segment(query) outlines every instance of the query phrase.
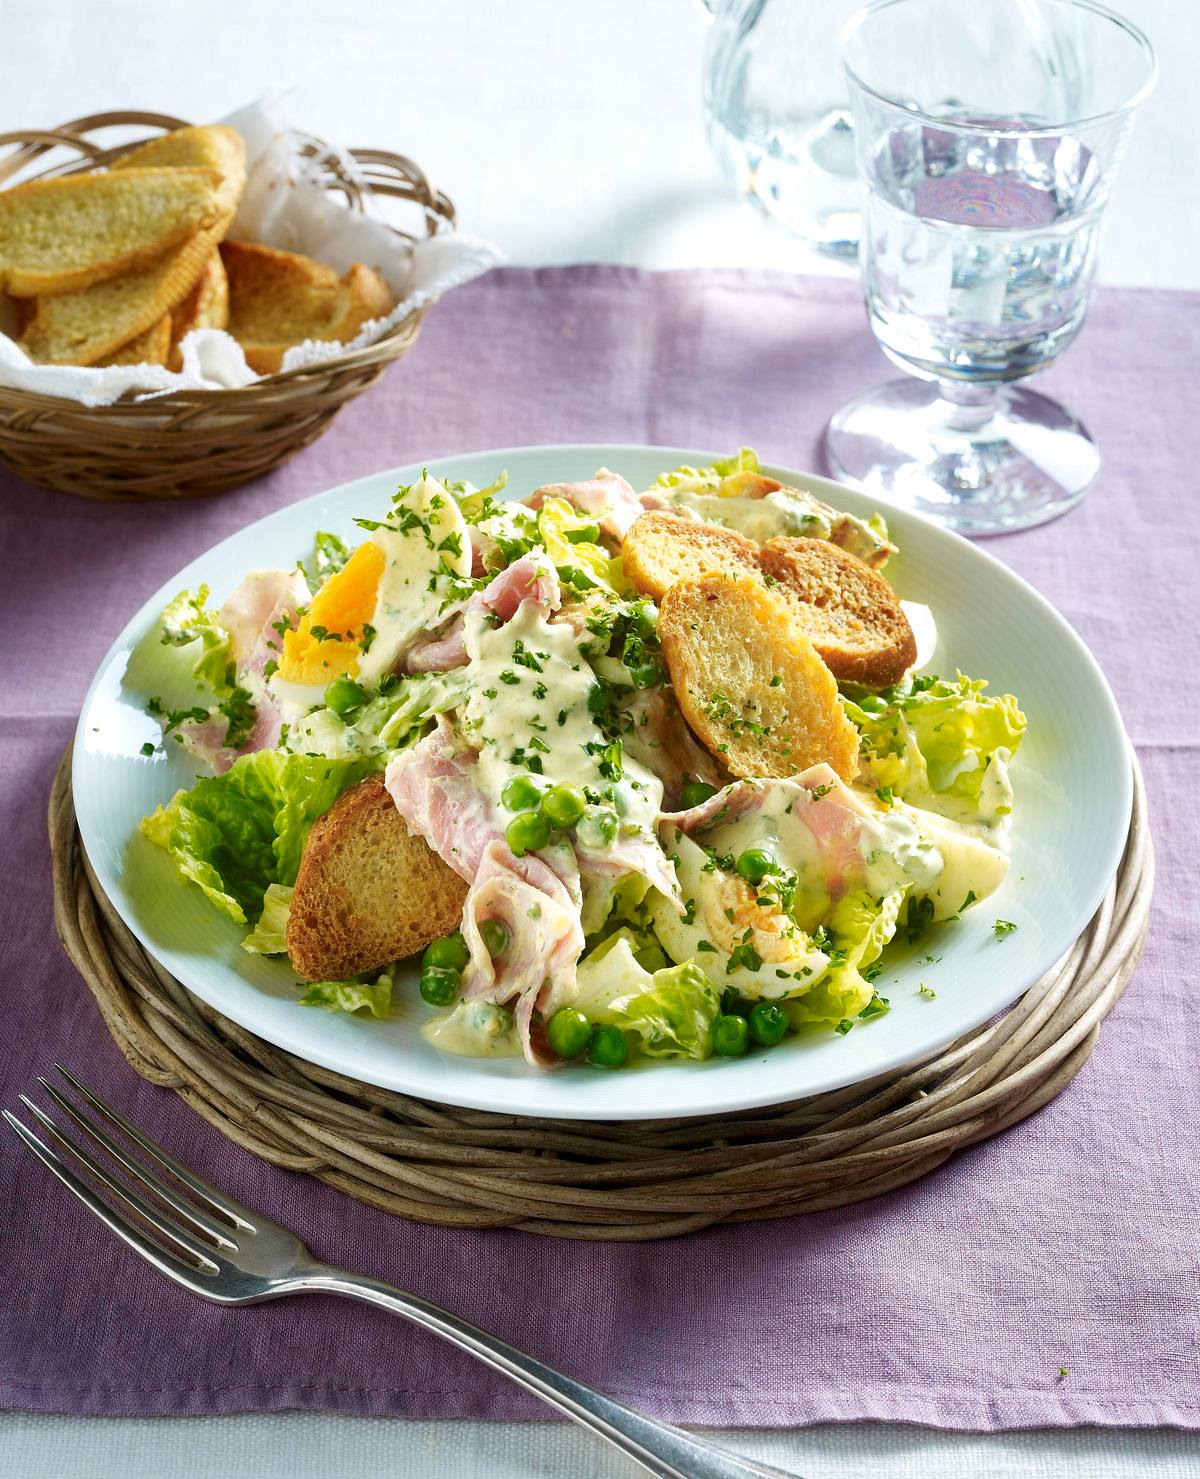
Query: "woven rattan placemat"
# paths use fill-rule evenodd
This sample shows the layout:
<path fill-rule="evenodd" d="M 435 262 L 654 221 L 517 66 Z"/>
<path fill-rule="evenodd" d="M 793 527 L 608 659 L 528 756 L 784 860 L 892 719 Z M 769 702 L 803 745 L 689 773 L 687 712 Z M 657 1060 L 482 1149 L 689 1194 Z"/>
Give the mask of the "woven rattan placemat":
<path fill-rule="evenodd" d="M 1069 952 L 1005 1013 L 897 1077 L 766 1109 L 688 1120 L 604 1123 L 519 1118 L 429 1103 L 349 1079 L 283 1052 L 225 1018 L 190 993 L 144 950 L 101 891 L 84 854 L 75 821 L 68 750 L 55 779 L 49 809 L 57 929 L 68 954 L 90 987 L 115 1041 L 139 1075 L 173 1090 L 230 1139 L 275 1165 L 308 1173 L 372 1206 L 430 1223 L 470 1228 L 507 1227 L 571 1238 L 628 1240 L 666 1237 L 721 1223 L 787 1216 L 861 1201 L 927 1174 L 955 1152 L 1004 1130 L 1042 1107 L 1074 1077 L 1092 1052 L 1101 1025 L 1136 968 L 1146 938 L 1154 865 L 1142 778 L 1134 760 L 1135 803 L 1125 853 L 1101 907 Z"/>

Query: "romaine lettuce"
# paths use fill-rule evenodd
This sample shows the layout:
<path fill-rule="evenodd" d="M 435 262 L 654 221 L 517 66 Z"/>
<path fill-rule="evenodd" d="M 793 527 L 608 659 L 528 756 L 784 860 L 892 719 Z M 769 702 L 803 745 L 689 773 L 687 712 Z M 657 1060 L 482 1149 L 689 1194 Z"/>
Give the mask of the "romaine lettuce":
<path fill-rule="evenodd" d="M 1006 765 L 1018 748 L 1027 723 L 1013 695 L 984 696 L 985 683 L 959 674 L 954 682 L 934 677 L 918 677 L 903 685 L 855 700 L 844 698 L 846 712 L 859 729 L 864 782 L 874 788 L 889 788 L 895 797 L 960 821 L 994 824 L 1011 810 L 1011 790 L 1007 782 Z"/>
<path fill-rule="evenodd" d="M 354 981 L 325 981 L 305 984 L 305 993 L 300 1000 L 300 1005 L 319 1005 L 335 1011 L 354 1012 L 366 1008 L 377 1018 L 384 1018 L 389 1015 L 393 981 L 392 977 L 386 971 L 370 982 Z"/>
<path fill-rule="evenodd" d="M 623 929 L 614 934 L 579 964 L 575 1005 L 597 1023 L 614 1025 L 638 1035 L 641 1051 L 652 1057 L 687 1057 L 705 1060 L 711 1053 L 711 1027 L 720 1010 L 718 992 L 703 971 L 692 962 L 648 971 L 634 955 L 635 935 Z"/>
<path fill-rule="evenodd" d="M 224 697 L 231 690 L 232 678 L 230 671 L 230 636 L 214 614 L 205 608 L 210 591 L 208 585 L 201 585 L 195 593 L 185 590 L 179 592 L 165 608 L 161 617 L 161 643 L 166 646 L 183 648 L 198 644 L 188 655 L 191 659 L 191 670 L 196 679 L 219 697 Z"/>
<path fill-rule="evenodd" d="M 168 850 L 182 876 L 196 883 L 214 904 L 240 924 L 259 919 L 267 889 L 272 883 L 294 884 L 309 828 L 345 791 L 378 765 L 371 758 L 337 759 L 291 755 L 268 749 L 239 758 L 224 775 L 200 780 L 190 791 L 179 791 L 166 808 L 160 807 L 140 824 L 145 837 Z"/>
<path fill-rule="evenodd" d="M 712 465 L 700 468 L 683 465 L 662 473 L 651 486 L 660 489 L 683 487 L 697 491 L 715 491 L 723 478 L 745 471 L 757 472 L 760 468 L 759 458 L 752 449 L 743 447 L 733 456 L 715 461 Z"/>
<path fill-rule="evenodd" d="M 864 892 L 854 892 L 843 897 L 834 908 L 825 927 L 831 943 L 820 942 L 832 961 L 829 970 L 804 996 L 781 1002 L 793 1026 L 816 1022 L 834 1024 L 856 1017 L 872 999 L 875 991 L 862 972 L 877 959 L 894 934 L 905 889 L 897 889 L 878 900 Z"/>
<path fill-rule="evenodd" d="M 294 887 L 272 882 L 268 887 L 264 896 L 261 915 L 255 928 L 243 939 L 243 949 L 251 953 L 270 955 L 286 953 L 286 931 Z"/>

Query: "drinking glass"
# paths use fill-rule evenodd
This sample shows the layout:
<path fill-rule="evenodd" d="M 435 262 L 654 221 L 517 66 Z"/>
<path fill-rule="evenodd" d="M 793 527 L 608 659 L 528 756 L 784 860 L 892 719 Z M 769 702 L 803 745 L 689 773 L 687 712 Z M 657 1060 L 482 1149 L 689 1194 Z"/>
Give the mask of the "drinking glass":
<path fill-rule="evenodd" d="M 852 122 L 841 72 L 838 44 L 839 28 L 860 0 L 701 0 L 713 18 L 704 56 L 704 105 L 709 139 L 730 185 L 771 220 L 827 254 L 853 259 L 858 249 L 860 217 Z"/>
<path fill-rule="evenodd" d="M 1062 514 L 1084 495 L 1100 467 L 1097 446 L 1080 421 L 1066 408 L 1020 383 L 1061 356 L 1084 322 L 1095 271 L 1098 226 L 1138 108 L 1155 85 L 1157 63 L 1142 31 L 1091 0 L 878 0 L 853 14 L 841 34 L 865 204 L 861 257 L 869 322 L 886 355 L 912 376 L 871 390 L 836 413 L 826 431 L 826 452 L 833 474 L 966 533 L 986 534 L 1032 526 Z"/>

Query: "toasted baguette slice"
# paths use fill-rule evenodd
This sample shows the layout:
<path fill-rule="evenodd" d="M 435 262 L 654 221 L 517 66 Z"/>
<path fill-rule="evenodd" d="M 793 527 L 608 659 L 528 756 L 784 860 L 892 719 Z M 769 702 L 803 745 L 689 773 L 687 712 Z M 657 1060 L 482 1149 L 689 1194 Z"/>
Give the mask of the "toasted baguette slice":
<path fill-rule="evenodd" d="M 362 324 L 389 311 L 393 303 L 389 287 L 378 273 L 357 263 L 340 279 L 331 267 L 305 256 L 246 242 L 226 242 L 221 249 L 229 279 L 230 311 L 229 330 L 242 346 L 248 364 L 257 374 L 268 375 L 279 372 L 286 349 L 309 340 L 342 341 L 353 338 Z"/>
<path fill-rule="evenodd" d="M 856 557 L 828 541 L 794 537 L 779 537 L 768 541 L 759 552 L 759 563 L 766 578 L 776 581 L 775 591 L 787 600 L 794 618 L 837 678 L 871 687 L 885 687 L 898 681 L 917 658 L 916 639 L 899 601 L 887 580 Z"/>
<path fill-rule="evenodd" d="M 185 298 L 171 312 L 171 338 L 168 366 L 176 372 L 182 369 L 181 343 L 188 333 L 201 328 L 225 329 L 228 325 L 229 309 L 227 279 L 219 251 L 213 250 L 200 278 Z"/>
<path fill-rule="evenodd" d="M 105 366 L 138 365 L 144 364 L 165 365 L 170 351 L 171 333 L 171 316 L 165 313 L 162 318 L 148 330 L 117 349 L 102 362 Z"/>
<path fill-rule="evenodd" d="M 715 572 L 735 576 L 757 576 L 757 544 L 736 531 L 705 524 L 665 510 L 642 514 L 631 526 L 622 545 L 623 568 L 628 577 L 642 594 L 658 599 L 677 581 L 697 579 L 706 573 Z"/>
<path fill-rule="evenodd" d="M 32 297 L 78 291 L 149 263 L 212 224 L 221 215 L 218 194 L 222 176 L 209 168 L 157 168 L 72 176 L 35 181 L 0 192 L 0 283 L 14 296 Z"/>
<path fill-rule="evenodd" d="M 36 313 L 20 341 L 30 357 L 39 362 L 81 365 L 94 365 L 125 343 L 144 332 L 184 299 L 198 280 L 229 223 L 223 216 L 217 225 L 199 233 L 148 268 L 96 285 L 83 292 L 38 298 Z"/>
<path fill-rule="evenodd" d="M 662 650 L 679 706 L 692 729 L 734 775 L 742 777 L 784 777 L 825 761 L 847 782 L 857 773 L 858 735 L 839 704 L 835 679 L 807 637 L 797 630 L 788 604 L 753 577 L 737 578 L 711 573 L 673 585 L 662 599 L 658 627 Z"/>
<path fill-rule="evenodd" d="M 410 955 L 459 926 L 468 885 L 419 838 L 410 834 L 380 776 L 372 775 L 350 790 L 313 826 L 306 841 L 290 910 L 286 939 L 288 952 L 299 975 L 306 980 L 342 980 Z"/>
<path fill-rule="evenodd" d="M 246 173 L 245 143 L 237 131 L 226 125 L 183 127 L 153 139 L 124 155 L 111 167 L 116 170 L 168 167 L 176 168 L 203 167 L 216 171 L 222 177 L 216 194 L 219 214 L 233 216 L 244 188 Z"/>

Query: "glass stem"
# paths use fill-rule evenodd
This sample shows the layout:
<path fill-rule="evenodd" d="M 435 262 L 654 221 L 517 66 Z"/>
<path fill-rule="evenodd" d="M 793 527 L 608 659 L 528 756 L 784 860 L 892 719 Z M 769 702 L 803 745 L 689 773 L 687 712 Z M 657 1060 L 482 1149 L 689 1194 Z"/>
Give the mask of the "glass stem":
<path fill-rule="evenodd" d="M 999 400 L 1000 386 L 995 382 L 969 382 L 939 378 L 937 382 L 941 399 L 947 404 L 946 425 L 965 432 L 971 432 L 984 425 L 994 414 Z"/>

